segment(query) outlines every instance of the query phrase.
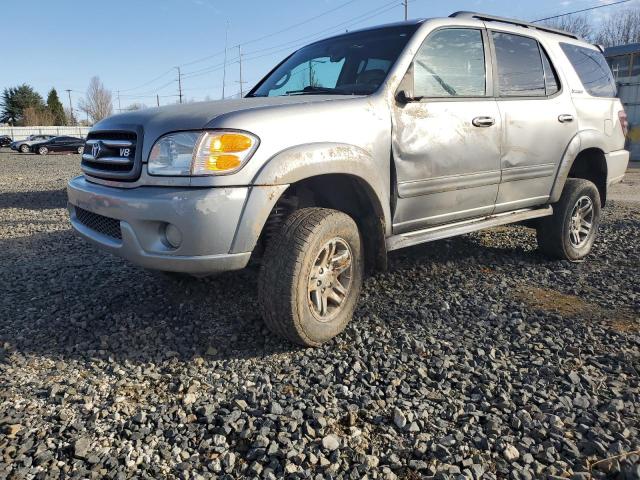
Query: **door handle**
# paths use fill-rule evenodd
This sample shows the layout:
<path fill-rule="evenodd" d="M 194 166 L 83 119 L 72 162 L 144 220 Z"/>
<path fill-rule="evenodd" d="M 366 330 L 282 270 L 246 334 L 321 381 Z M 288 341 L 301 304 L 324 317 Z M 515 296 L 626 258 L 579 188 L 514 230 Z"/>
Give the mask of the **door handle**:
<path fill-rule="evenodd" d="M 494 125 L 495 123 L 495 119 L 491 117 L 485 116 L 480 116 L 478 117 L 477 117 L 472 120 L 472 124 L 477 127 L 489 127 Z"/>
<path fill-rule="evenodd" d="M 559 115 L 558 120 L 561 123 L 566 123 L 571 122 L 575 119 L 574 118 L 572 115 L 568 114 L 561 114 L 563 115 Z"/>

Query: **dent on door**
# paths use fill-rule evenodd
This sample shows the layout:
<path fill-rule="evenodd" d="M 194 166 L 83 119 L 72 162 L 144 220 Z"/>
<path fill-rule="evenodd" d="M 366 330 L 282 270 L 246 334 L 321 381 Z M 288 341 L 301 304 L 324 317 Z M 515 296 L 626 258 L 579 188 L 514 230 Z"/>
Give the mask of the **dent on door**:
<path fill-rule="evenodd" d="M 423 227 L 492 213 L 500 180 L 500 141 L 501 121 L 495 100 L 470 100 L 463 102 L 410 103 L 394 109 L 392 145 L 396 169 L 398 201 L 394 219 L 394 232 L 399 233 Z M 491 124 L 475 126 L 472 121 L 478 118 L 492 119 Z"/>

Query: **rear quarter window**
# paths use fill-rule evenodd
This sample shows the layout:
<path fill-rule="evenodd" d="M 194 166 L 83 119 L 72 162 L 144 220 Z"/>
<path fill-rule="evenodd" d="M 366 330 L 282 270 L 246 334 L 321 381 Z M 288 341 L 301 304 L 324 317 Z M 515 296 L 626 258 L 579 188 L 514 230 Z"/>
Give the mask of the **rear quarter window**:
<path fill-rule="evenodd" d="M 597 97 L 615 97 L 617 92 L 615 81 L 610 68 L 605 58 L 602 53 L 596 50 L 565 43 L 560 43 L 561 47 L 571 63 L 587 92 L 591 95 Z"/>

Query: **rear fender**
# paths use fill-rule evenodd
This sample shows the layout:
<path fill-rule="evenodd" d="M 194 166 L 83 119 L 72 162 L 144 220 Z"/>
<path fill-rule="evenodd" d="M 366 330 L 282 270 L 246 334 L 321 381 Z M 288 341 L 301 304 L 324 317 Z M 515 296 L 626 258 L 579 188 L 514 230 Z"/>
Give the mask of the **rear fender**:
<path fill-rule="evenodd" d="M 570 142 L 566 150 L 558 169 L 554 183 L 550 195 L 549 203 L 554 203 L 559 201 L 563 189 L 574 162 L 578 155 L 583 151 L 590 148 L 597 148 L 607 153 L 607 139 L 603 133 L 596 130 L 584 130 L 577 133 Z"/>

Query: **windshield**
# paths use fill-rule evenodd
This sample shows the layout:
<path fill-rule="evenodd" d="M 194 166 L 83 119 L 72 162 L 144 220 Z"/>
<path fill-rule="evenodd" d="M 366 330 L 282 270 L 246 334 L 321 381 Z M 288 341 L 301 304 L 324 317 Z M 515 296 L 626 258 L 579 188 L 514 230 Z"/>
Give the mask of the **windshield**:
<path fill-rule="evenodd" d="M 348 34 L 318 42 L 302 48 L 294 53 L 258 84 L 248 96 L 270 97 L 275 96 L 312 94 L 365 95 L 373 93 L 381 86 L 390 70 L 411 36 L 419 26 L 414 24 L 382 28 Z"/>

